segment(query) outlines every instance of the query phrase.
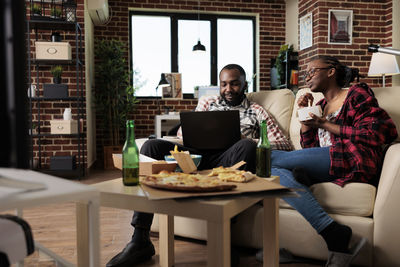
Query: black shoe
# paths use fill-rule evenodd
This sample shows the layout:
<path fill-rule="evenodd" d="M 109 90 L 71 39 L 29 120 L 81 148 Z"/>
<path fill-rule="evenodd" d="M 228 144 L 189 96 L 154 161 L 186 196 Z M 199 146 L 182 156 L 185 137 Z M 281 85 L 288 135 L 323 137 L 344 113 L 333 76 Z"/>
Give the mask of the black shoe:
<path fill-rule="evenodd" d="M 140 263 L 151 259 L 152 256 L 155 255 L 155 250 L 153 245 L 151 242 L 140 244 L 130 241 L 122 251 L 111 259 L 106 265 L 106 267 L 130 267 L 134 264 Z"/>

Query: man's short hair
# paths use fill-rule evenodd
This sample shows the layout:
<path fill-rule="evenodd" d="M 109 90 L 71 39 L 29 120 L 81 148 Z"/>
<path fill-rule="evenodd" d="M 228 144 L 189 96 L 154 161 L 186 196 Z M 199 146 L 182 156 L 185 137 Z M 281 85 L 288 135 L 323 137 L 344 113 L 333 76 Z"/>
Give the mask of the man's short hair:
<path fill-rule="evenodd" d="M 245 71 L 240 65 L 236 64 L 229 64 L 227 65 L 221 69 L 220 73 L 220 75 L 223 70 L 231 70 L 235 69 L 239 71 L 240 75 L 243 76 L 245 81 L 246 81 L 246 75 Z"/>

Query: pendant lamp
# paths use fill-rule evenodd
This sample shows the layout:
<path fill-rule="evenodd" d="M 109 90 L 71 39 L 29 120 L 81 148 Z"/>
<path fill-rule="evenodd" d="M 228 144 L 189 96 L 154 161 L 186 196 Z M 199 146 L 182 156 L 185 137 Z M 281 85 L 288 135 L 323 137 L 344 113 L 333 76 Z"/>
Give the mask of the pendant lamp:
<path fill-rule="evenodd" d="M 200 1 L 198 1 L 198 34 L 199 38 L 197 44 L 193 46 L 193 47 L 192 51 L 195 52 L 205 52 L 206 50 L 205 46 L 201 44 L 200 39 L 200 15 L 199 11 L 200 5 Z"/>

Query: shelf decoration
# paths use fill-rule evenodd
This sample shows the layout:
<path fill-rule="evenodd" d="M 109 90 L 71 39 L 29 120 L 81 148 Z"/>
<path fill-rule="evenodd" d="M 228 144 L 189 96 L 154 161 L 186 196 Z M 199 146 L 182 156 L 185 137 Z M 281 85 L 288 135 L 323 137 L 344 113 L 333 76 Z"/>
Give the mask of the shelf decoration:
<path fill-rule="evenodd" d="M 63 7 L 64 11 L 65 20 L 69 22 L 75 22 L 76 20 L 76 13 L 77 5 L 75 1 L 73 0 L 67 0 L 67 1 L 63 3 Z"/>
<path fill-rule="evenodd" d="M 49 98 L 67 98 L 68 96 L 68 85 L 66 84 L 61 84 L 61 76 L 63 71 L 62 66 L 58 65 L 53 67 L 52 66 L 51 73 L 53 76 L 53 80 L 54 84 L 44 84 L 44 97 Z"/>

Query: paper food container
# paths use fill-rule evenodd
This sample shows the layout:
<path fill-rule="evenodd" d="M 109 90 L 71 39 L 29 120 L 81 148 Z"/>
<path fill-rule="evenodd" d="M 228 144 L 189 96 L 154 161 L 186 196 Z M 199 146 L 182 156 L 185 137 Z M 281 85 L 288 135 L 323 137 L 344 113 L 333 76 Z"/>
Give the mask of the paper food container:
<path fill-rule="evenodd" d="M 139 174 L 142 175 L 147 175 L 156 174 L 163 170 L 164 170 L 172 172 L 176 170 L 177 164 L 175 163 L 169 163 L 165 161 L 157 161 L 148 157 L 141 155 L 140 154 L 139 170 Z M 113 154 L 113 158 L 114 166 L 118 169 L 122 170 L 122 154 Z"/>

